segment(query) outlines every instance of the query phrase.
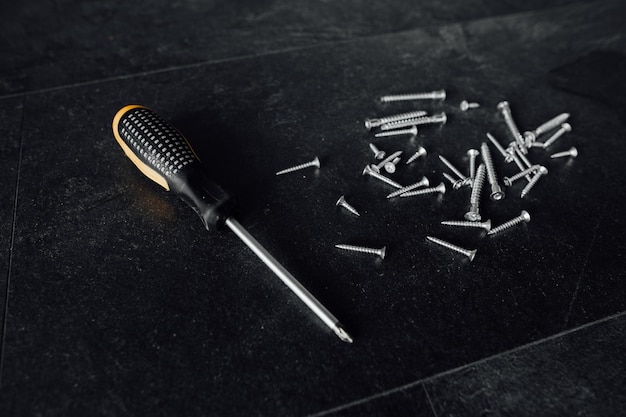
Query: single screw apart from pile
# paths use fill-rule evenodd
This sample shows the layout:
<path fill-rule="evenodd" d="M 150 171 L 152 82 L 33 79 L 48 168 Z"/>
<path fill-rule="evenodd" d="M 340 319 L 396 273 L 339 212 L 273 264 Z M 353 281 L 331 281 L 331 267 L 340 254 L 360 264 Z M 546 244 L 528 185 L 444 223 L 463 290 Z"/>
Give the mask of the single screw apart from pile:
<path fill-rule="evenodd" d="M 373 254 L 378 256 L 382 259 L 384 259 L 386 252 L 386 248 L 385 246 L 379 249 L 365 247 L 352 245 L 342 244 L 336 244 L 335 247 L 345 250 L 364 253 Z"/>
<path fill-rule="evenodd" d="M 553 158 L 551 159 L 565 157 L 570 157 L 574 158 L 577 157 L 578 153 L 577 148 L 573 147 L 572 146 L 569 150 L 553 154 L 549 157 Z"/>
<path fill-rule="evenodd" d="M 320 161 L 318 157 L 316 156 L 312 161 L 289 168 L 282 170 L 277 172 L 276 175 L 281 175 L 287 173 L 293 172 L 299 170 L 309 167 L 313 166 L 317 168 L 320 168 Z"/>
<path fill-rule="evenodd" d="M 530 214 L 526 210 L 522 210 L 520 215 L 504 223 L 503 224 L 492 229 L 486 234 L 490 235 L 494 235 L 512 227 L 520 223 L 525 222 L 530 222 Z"/>
<path fill-rule="evenodd" d="M 353 214 L 357 216 L 360 216 L 359 212 L 351 205 L 346 201 L 344 196 L 343 195 L 336 201 L 336 206 L 340 206 L 344 208 Z"/>
<path fill-rule="evenodd" d="M 477 108 L 481 105 L 479 103 L 473 102 L 469 102 L 466 100 L 462 100 L 459 106 L 459 107 L 462 111 L 466 111 L 469 109 L 473 108 Z"/>
<path fill-rule="evenodd" d="M 469 250 L 453 244 L 435 237 L 427 236 L 426 239 L 434 243 L 462 254 L 469 258 L 470 262 L 473 260 L 477 251 L 476 249 L 472 250 Z"/>
<path fill-rule="evenodd" d="M 444 100 L 446 97 L 446 93 L 444 89 L 430 92 L 424 92 L 408 94 L 388 95 L 382 96 L 380 99 L 381 102 L 403 101 L 418 100 L 428 99 L 437 100 L 437 99 Z"/>

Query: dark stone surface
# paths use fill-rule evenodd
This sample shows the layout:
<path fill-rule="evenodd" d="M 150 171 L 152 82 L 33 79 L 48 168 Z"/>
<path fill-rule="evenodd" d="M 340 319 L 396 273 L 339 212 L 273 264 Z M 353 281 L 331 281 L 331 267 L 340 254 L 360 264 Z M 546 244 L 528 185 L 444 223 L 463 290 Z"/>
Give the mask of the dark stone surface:
<path fill-rule="evenodd" d="M 397 395 L 414 416 L 432 413 L 418 381 L 625 310 L 623 204 L 626 188 L 615 186 L 615 178 L 625 178 L 623 123 L 604 103 L 550 87 L 549 72 L 598 50 L 626 51 L 625 8 L 617 2 L 578 4 L 557 10 L 479 20 L 90 84 L 27 94 L 18 207 L 4 352 L 0 411 L 2 415 L 199 415 L 304 415 L 331 412 L 384 414 Z M 547 152 L 532 149 L 531 161 L 545 164 L 551 173 L 522 201 L 516 184 L 501 203 L 484 201 L 483 213 L 498 224 L 528 209 L 533 221 L 495 237 L 441 227 L 440 220 L 459 218 L 467 211 L 468 189 L 447 192 L 443 197 L 428 196 L 387 201 L 388 187 L 361 176 L 362 167 L 374 160 L 367 144 L 374 139 L 363 127 L 363 118 L 409 110 L 412 104 L 378 104 L 380 94 L 447 88 L 448 100 L 422 104 L 429 112 L 447 111 L 450 121 L 443 127 L 425 126 L 417 138 L 375 139 L 381 149 L 413 152 L 420 143 L 430 151 L 427 158 L 399 169 L 394 178 L 405 185 L 427 175 L 434 184 L 443 179 L 439 153 L 463 167 L 466 149 L 480 146 L 488 130 L 504 142 L 509 137 L 495 104 L 509 99 L 520 128 L 531 129 L 560 112 L 570 112 L 574 130 L 552 147 L 557 150 L 577 145 L 581 155 L 575 160 L 550 160 Z M 186 135 L 210 173 L 239 198 L 239 221 L 341 320 L 356 340 L 352 346 L 339 342 L 231 232 L 208 234 L 190 209 L 141 175 L 114 142 L 110 125 L 116 110 L 129 103 L 142 103 L 161 113 Z M 473 263 L 424 241 L 431 234 L 479 251 Z M 389 247 L 385 261 L 334 249 L 335 242 Z M 276 178 L 275 171 L 312 159 L 317 154 L 322 160 L 322 168 Z M 342 193 L 363 214 L 358 219 L 333 206 Z M 464 113 L 457 108 L 462 99 L 477 100 L 482 107 Z M 515 173 L 492 149 L 500 175 Z"/>
<path fill-rule="evenodd" d="M 590 416 L 623 416 L 626 400 L 626 343 L 623 338 L 626 331 L 626 316 L 622 315 L 613 319 L 536 345 L 530 346 L 468 367 L 453 374 L 425 382 L 427 392 L 437 416 L 562 416 L 567 415 Z"/>
<path fill-rule="evenodd" d="M 375 2 L 360 0 L 336 2 L 297 0 L 252 0 L 232 2 L 226 0 L 198 1 L 189 0 L 171 1 L 161 0 L 148 2 L 60 0 L 56 1 L 2 2 L 0 9 L 0 95 L 41 89 L 187 65 L 279 51 L 402 31 L 416 28 L 567 4 L 568 0 L 531 0 L 525 1 L 481 0 L 446 2 L 431 0 L 416 4 L 402 0 Z"/>
<path fill-rule="evenodd" d="M 22 108 L 23 98 L 19 97 L 12 99 L 0 100 L 0 146 L 0 180 L 3 185 L 0 189 L 0 317 L 0 331 L 4 334 L 4 322 L 7 288 L 10 277 L 10 266 L 12 235 L 15 207 L 15 198 L 18 170 L 22 116 Z"/>

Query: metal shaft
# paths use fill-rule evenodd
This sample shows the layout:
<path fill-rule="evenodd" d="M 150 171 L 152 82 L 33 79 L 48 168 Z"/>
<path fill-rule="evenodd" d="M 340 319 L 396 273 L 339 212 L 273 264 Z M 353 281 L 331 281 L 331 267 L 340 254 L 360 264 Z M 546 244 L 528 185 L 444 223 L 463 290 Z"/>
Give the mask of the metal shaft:
<path fill-rule="evenodd" d="M 245 230 L 242 225 L 233 218 L 229 218 L 224 222 L 285 284 L 305 303 L 310 310 L 314 313 L 344 342 L 352 343 L 353 341 L 349 334 L 343 328 L 336 317 L 331 313 L 289 272 L 252 236 Z"/>

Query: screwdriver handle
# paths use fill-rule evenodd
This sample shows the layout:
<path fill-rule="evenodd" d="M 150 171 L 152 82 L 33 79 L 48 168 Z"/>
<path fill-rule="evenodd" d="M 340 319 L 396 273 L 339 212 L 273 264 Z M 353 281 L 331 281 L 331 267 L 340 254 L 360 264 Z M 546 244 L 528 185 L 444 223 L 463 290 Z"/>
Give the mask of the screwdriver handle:
<path fill-rule="evenodd" d="M 194 209 L 209 231 L 223 223 L 229 216 L 232 206 L 230 196 L 217 184 L 210 179 L 205 172 L 200 161 L 185 137 L 178 130 L 152 110 L 140 105 L 128 105 L 119 110 L 115 116 L 112 125 L 114 136 L 126 155 L 139 169 L 146 176 L 167 190 L 174 193 Z"/>

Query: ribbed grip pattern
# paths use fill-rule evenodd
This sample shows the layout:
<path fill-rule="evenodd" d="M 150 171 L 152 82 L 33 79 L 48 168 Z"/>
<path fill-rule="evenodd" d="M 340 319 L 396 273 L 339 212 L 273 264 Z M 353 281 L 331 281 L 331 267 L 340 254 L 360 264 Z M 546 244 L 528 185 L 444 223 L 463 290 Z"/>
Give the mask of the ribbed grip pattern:
<path fill-rule="evenodd" d="M 140 159 L 156 171 L 169 178 L 175 175 L 184 167 L 197 160 L 196 156 L 184 137 L 173 127 L 156 113 L 145 107 L 138 107 L 128 110 L 119 121 L 118 131 L 121 138 Z"/>

